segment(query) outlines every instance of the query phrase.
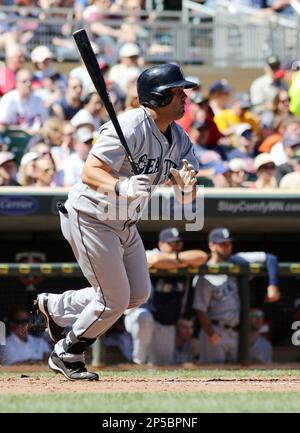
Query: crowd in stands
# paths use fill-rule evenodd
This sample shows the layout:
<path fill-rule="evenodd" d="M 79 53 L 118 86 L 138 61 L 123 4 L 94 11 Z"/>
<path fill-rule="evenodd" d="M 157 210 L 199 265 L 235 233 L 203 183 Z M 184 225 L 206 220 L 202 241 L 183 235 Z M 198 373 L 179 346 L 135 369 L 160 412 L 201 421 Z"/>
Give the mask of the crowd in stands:
<path fill-rule="evenodd" d="M 204 89 L 198 76 L 188 77 L 199 85 L 193 90 L 187 90 L 188 97 L 184 116 L 178 122 L 190 136 L 200 163 L 198 178 L 199 184 L 221 188 L 232 187 L 255 188 L 300 188 L 300 74 L 297 62 L 290 61 L 282 65 L 277 55 L 267 57 L 264 74 L 252 82 L 248 92 L 235 92 L 234 87 L 223 78 L 213 82 Z M 81 169 L 91 147 L 97 138 L 97 131 L 108 119 L 105 109 L 91 82 L 83 64 L 72 69 L 67 76 L 56 70 L 53 59 L 54 55 L 47 46 L 38 46 L 31 51 L 31 68 L 25 67 L 25 53 L 22 45 L 14 44 L 7 49 L 5 64 L 0 70 L 0 185 L 49 186 L 70 186 L 78 180 Z M 136 43 L 125 43 L 120 47 L 118 64 L 108 65 L 99 54 L 99 64 L 105 77 L 110 96 L 117 113 L 138 107 L 136 81 L 143 68 L 144 60 Z M 21 137 L 20 152 L 14 153 L 13 148 L 17 133 Z M 96 52 L 99 46 L 93 45 Z"/>

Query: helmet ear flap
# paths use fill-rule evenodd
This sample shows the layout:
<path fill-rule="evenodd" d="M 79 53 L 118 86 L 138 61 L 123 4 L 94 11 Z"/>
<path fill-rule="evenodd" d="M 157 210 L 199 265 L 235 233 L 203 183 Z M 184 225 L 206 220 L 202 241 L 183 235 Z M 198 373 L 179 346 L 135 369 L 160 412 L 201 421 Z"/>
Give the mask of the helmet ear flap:
<path fill-rule="evenodd" d="M 153 106 L 158 107 L 163 107 L 168 105 L 171 101 L 173 96 L 170 90 L 168 89 L 163 92 L 158 92 L 152 91 L 150 95 L 154 97 L 151 101 L 148 102 Z"/>

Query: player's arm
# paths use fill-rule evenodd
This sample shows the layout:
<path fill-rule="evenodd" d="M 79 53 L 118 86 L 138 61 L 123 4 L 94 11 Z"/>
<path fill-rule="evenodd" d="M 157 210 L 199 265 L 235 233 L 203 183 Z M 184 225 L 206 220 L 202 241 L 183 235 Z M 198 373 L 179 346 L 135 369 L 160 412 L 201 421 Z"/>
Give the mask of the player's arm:
<path fill-rule="evenodd" d="M 266 302 L 277 302 L 280 298 L 279 282 L 278 269 L 278 260 L 276 256 L 272 254 L 267 253 L 260 251 L 256 252 L 241 252 L 231 256 L 230 261 L 239 264 L 247 263 L 251 263 L 260 262 L 266 265 L 267 270 L 268 274 L 268 282 L 266 298 L 265 297 Z M 239 263 L 240 260 L 243 263 Z"/>
<path fill-rule="evenodd" d="M 204 311 L 197 310 L 197 316 L 200 323 L 204 331 L 208 336 L 210 340 L 213 345 L 217 345 L 219 344 L 221 340 L 221 336 L 220 335 L 216 333 L 210 320 L 207 313 Z"/>
<path fill-rule="evenodd" d="M 208 259 L 208 254 L 201 250 L 186 250 L 188 251 L 183 251 L 178 254 L 178 259 L 187 266 L 201 266 L 206 263 Z"/>
<path fill-rule="evenodd" d="M 96 190 L 102 190 L 108 193 L 115 193 L 115 186 L 118 180 L 118 179 L 110 174 L 111 170 L 112 170 L 110 166 L 103 161 L 91 154 L 89 154 L 87 159 L 84 165 L 81 176 L 82 181 L 90 187 Z"/>
<path fill-rule="evenodd" d="M 130 178 L 119 179 L 115 177 L 110 173 L 112 169 L 108 164 L 94 156 L 94 155 L 90 153 L 84 165 L 81 176 L 82 181 L 90 187 L 100 192 L 111 194 L 116 194 L 124 197 L 128 197 L 132 198 L 140 196 L 148 196 L 150 192 L 150 180 L 148 176 L 142 175 L 131 176 Z"/>
<path fill-rule="evenodd" d="M 178 254 L 174 252 L 167 253 L 161 252 L 157 251 L 159 252 L 155 252 L 148 254 L 147 255 L 147 262 L 149 267 L 152 267 L 158 269 L 170 269 L 183 268 L 187 266 L 187 265 L 178 260 L 179 252 Z"/>
<path fill-rule="evenodd" d="M 189 266 L 200 266 L 207 262 L 207 255 L 204 251 L 200 250 L 187 250 L 189 251 L 173 252 L 168 253 L 160 252 L 156 252 L 147 255 L 148 266 L 159 269 L 163 269 L 182 268 Z"/>

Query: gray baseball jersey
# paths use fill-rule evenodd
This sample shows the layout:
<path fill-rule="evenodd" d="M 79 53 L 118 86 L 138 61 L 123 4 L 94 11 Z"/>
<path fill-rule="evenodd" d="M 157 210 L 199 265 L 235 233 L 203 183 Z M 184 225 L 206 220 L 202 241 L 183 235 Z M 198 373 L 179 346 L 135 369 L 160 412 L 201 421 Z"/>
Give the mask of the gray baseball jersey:
<path fill-rule="evenodd" d="M 224 324 L 231 326 L 236 326 L 239 322 L 240 308 L 240 304 L 237 281 L 235 277 L 224 275 L 205 275 L 199 277 L 196 284 L 195 289 L 193 308 L 196 310 L 200 310 L 206 312 L 211 320 L 217 320 Z"/>
<path fill-rule="evenodd" d="M 62 231 L 71 246 L 83 273 L 92 286 L 78 291 L 69 291 L 59 295 L 49 294 L 48 310 L 57 323 L 66 326 L 72 326 L 72 330 L 76 336 L 91 339 L 103 334 L 123 313 L 128 308 L 134 308 L 144 303 L 150 294 L 150 279 L 144 247 L 135 225 L 136 218 L 120 217 L 120 209 L 124 208 L 147 205 L 148 198 L 136 202 L 116 201 L 115 195 L 107 196 L 104 192 L 96 191 L 80 181 L 71 188 L 66 205 L 67 214 L 60 214 Z M 134 160 L 138 165 L 139 173 L 148 175 L 153 185 L 164 183 L 169 177 L 171 167 L 181 167 L 183 159 L 187 159 L 197 171 L 198 164 L 193 152 L 193 145 L 181 127 L 173 122 L 171 125 L 172 143 L 161 133 L 147 110 L 143 107 L 123 113 L 118 118 Z M 91 150 L 91 154 L 108 164 L 112 169 L 111 173 L 117 177 L 129 177 L 134 174 L 111 121 L 101 127 L 98 141 Z M 74 361 L 83 361 L 83 354 L 65 353 L 63 339 L 55 345 L 55 352 L 65 360 Z M 110 215 L 105 220 L 102 215 Z"/>
<path fill-rule="evenodd" d="M 211 320 L 219 321 L 219 325 L 212 325 L 217 329 L 217 333 L 221 336 L 221 343 L 218 345 L 213 345 L 203 329 L 201 331 L 199 336 L 200 356 L 200 362 L 207 363 L 214 363 L 237 362 L 238 334 L 230 329 L 226 329 L 222 326 L 227 325 L 232 327 L 238 324 L 240 312 L 240 303 L 238 290 L 237 279 L 233 277 L 225 275 L 205 275 L 198 278 L 195 289 L 193 309 L 206 312 Z"/>
<path fill-rule="evenodd" d="M 272 361 L 272 346 L 270 342 L 263 336 L 258 334 L 255 340 L 252 344 L 250 350 L 251 361 L 255 363 L 271 363 Z"/>
<path fill-rule="evenodd" d="M 162 184 L 168 180 L 171 167 L 182 168 L 182 159 L 186 159 L 198 171 L 199 165 L 194 153 L 193 145 L 184 130 L 174 122 L 171 124 L 172 138 L 171 147 L 165 135 L 158 128 L 146 108 L 140 108 L 128 111 L 117 117 L 134 160 L 137 165 L 140 174 L 145 174 L 150 177 L 152 185 Z M 98 140 L 89 153 L 108 164 L 112 169 L 111 174 L 120 177 L 129 177 L 133 175 L 132 169 L 112 123 L 108 122 L 102 126 Z M 90 188 L 85 184 L 79 181 L 71 190 L 69 196 L 70 203 L 75 209 L 93 216 L 100 212 L 102 207 L 107 206 L 116 207 L 115 199 Z M 148 199 L 144 199 L 141 208 L 147 204 Z M 119 201 L 116 206 L 121 206 Z"/>

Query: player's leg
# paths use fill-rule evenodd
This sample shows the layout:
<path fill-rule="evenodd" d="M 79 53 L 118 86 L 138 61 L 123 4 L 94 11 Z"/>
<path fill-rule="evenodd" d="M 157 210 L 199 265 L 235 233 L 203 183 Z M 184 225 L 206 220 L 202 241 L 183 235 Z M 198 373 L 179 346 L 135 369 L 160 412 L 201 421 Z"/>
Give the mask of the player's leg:
<path fill-rule="evenodd" d="M 154 320 L 152 315 L 150 311 L 144 308 L 137 308 L 129 310 L 125 317 L 124 321 L 126 330 L 131 334 L 133 343 L 133 350 L 132 357 L 133 361 L 137 364 L 144 364 L 147 362 L 149 354 L 149 348 L 152 341 L 153 336 L 154 324 Z"/>
<path fill-rule="evenodd" d="M 140 306 L 148 300 L 151 290 L 151 284 L 148 267 L 144 246 L 136 227 L 134 226 L 129 227 L 130 235 L 124 246 L 124 255 L 123 259 L 130 287 L 130 296 L 128 308 L 134 308 Z"/>
<path fill-rule="evenodd" d="M 127 241 L 123 259 L 130 286 L 130 296 L 128 308 L 134 310 L 128 312 L 125 318 L 125 324 L 127 331 L 131 333 L 133 341 L 133 360 L 135 363 L 142 364 L 146 363 L 149 355 L 149 346 L 151 342 L 153 334 L 154 321 L 151 313 L 146 308 L 136 308 L 147 301 L 151 290 L 151 284 L 144 246 L 135 225 L 129 229 L 130 235 Z"/>
<path fill-rule="evenodd" d="M 95 296 L 95 289 L 92 287 L 87 287 L 87 288 L 76 290 L 69 290 L 61 294 L 48 294 L 48 301 L 47 305 L 53 319 L 59 326 L 64 327 L 72 326 L 78 318 L 80 314 L 84 307 L 92 301 Z"/>
<path fill-rule="evenodd" d="M 93 287 L 94 295 L 92 299 L 88 296 L 89 303 L 82 308 L 81 297 L 76 302 L 75 294 L 63 295 L 64 302 L 70 306 L 73 302 L 74 310 L 78 309 L 78 318 L 73 325 L 72 330 L 65 339 L 59 341 L 55 346 L 56 355 L 66 363 L 84 362 L 84 353 L 87 347 L 92 344 L 97 336 L 103 334 L 122 314 L 129 305 L 129 283 L 123 261 L 124 245 L 129 233 L 123 233 L 124 240 L 114 231 L 99 221 L 76 212 L 68 208 L 68 215 L 72 229 L 72 246 L 82 271 Z M 65 311 L 71 307 L 64 307 Z"/>
<path fill-rule="evenodd" d="M 155 321 L 154 326 L 153 338 L 149 350 L 149 361 L 151 364 L 162 365 L 169 365 L 174 363 L 175 344 L 175 340 L 176 332 L 175 325 L 163 325 Z"/>
<path fill-rule="evenodd" d="M 88 288 L 77 290 L 70 290 L 60 294 L 43 293 L 38 296 L 35 302 L 37 310 L 44 316 L 49 335 L 52 341 L 56 343 L 65 336 L 65 327 L 71 327 L 78 318 L 81 311 L 95 296 L 95 291 L 93 287 L 86 287 Z M 59 212 L 62 233 L 71 246 L 74 254 L 78 262 L 80 261 L 80 250 L 77 246 L 76 223 L 76 217 L 77 215 L 73 208 L 66 203 L 64 210 L 64 212 Z"/>
<path fill-rule="evenodd" d="M 237 331 L 233 330 L 223 330 L 225 331 L 224 340 L 226 339 L 227 351 L 227 362 L 230 363 L 234 363 L 238 362 L 238 351 L 239 335 Z"/>

